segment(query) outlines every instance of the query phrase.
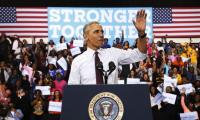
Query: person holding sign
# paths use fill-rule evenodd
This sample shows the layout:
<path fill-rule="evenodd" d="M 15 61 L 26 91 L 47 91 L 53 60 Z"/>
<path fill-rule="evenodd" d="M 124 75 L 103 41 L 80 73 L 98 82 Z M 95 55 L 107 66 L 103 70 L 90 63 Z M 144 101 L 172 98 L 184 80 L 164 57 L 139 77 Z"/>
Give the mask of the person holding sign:
<path fill-rule="evenodd" d="M 50 100 L 49 103 L 49 109 L 48 107 L 49 114 L 49 118 L 47 119 L 52 120 L 60 120 L 61 111 L 60 113 L 61 109 L 61 106 L 59 106 L 60 105 L 62 104 L 62 96 L 60 90 L 54 90 L 53 95 L 52 95 Z M 59 105 L 58 106 L 54 106 L 52 105 L 56 105 L 54 104 Z"/>
<path fill-rule="evenodd" d="M 104 33 L 102 25 L 98 22 L 94 21 L 89 23 L 84 26 L 83 31 L 83 36 L 87 44 L 87 50 L 83 53 L 75 58 L 72 63 L 68 84 L 104 84 L 106 80 L 103 80 L 103 75 L 104 71 L 109 71 L 109 74 L 107 82 L 109 84 L 117 84 L 118 70 L 118 65 L 130 64 L 136 62 L 143 60 L 146 58 L 147 47 L 146 46 L 146 32 L 145 34 L 146 26 L 146 19 L 147 13 L 146 15 L 145 10 L 139 10 L 137 13 L 136 17 L 136 21 L 132 21 L 134 25 L 137 30 L 139 38 L 137 46 L 137 48 L 132 50 L 123 50 L 115 48 L 102 49 L 101 47 L 104 43 Z"/>

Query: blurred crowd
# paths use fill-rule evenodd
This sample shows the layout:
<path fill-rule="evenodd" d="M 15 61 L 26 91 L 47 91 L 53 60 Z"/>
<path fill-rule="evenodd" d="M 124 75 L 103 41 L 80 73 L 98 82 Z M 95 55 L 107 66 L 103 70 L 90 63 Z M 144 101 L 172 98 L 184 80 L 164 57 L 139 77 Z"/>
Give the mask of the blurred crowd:
<path fill-rule="evenodd" d="M 60 36 L 60 43 L 66 43 L 66 49 L 58 51 L 56 50 L 56 46 L 53 40 L 50 40 L 46 45 L 41 38 L 39 42 L 35 42 L 35 38 L 33 38 L 32 44 L 27 44 L 27 40 L 21 40 L 17 35 L 11 36 L 7 36 L 3 33 L 0 33 L 0 109 L 0 118 L 3 119 L 12 118 L 15 120 L 59 120 L 61 112 L 49 110 L 49 104 L 51 101 L 56 102 L 62 102 L 63 89 L 67 84 L 70 71 L 70 67 L 73 60 L 77 55 L 72 55 L 70 49 L 74 48 L 73 42 L 74 38 L 73 37 L 69 43 L 67 43 L 64 36 Z M 171 39 L 168 43 L 165 37 L 161 40 L 156 43 L 153 40 L 152 43 L 148 42 L 147 47 L 148 47 L 147 58 L 143 61 L 131 64 L 123 65 L 118 69 L 119 73 L 119 80 L 124 80 L 134 78 L 130 80 L 138 79 L 143 82 L 147 82 L 149 85 L 152 110 L 154 120 L 180 120 L 180 113 L 191 112 L 196 111 L 199 115 L 200 111 L 200 58 L 199 53 L 200 44 L 190 42 L 186 43 L 176 43 Z M 102 48 L 107 48 L 114 47 L 125 50 L 137 48 L 137 39 L 134 45 L 130 46 L 128 41 L 124 41 L 124 37 L 115 39 L 111 47 L 106 37 Z M 177 96 L 174 105 L 163 100 L 158 103 L 155 103 L 154 99 L 158 94 L 162 94 L 163 92 L 173 94 Z M 164 82 L 166 77 L 176 80 L 177 84 L 173 84 L 164 87 Z M 49 86 L 50 93 L 44 95 L 42 90 L 36 88 L 38 86 Z M 193 89 L 188 93 L 185 88 L 178 89 L 179 85 L 191 84 Z M 67 64 L 65 68 L 56 62 L 61 58 L 65 60 Z M 83 52 L 88 48 L 84 43 L 84 46 L 79 48 Z"/>

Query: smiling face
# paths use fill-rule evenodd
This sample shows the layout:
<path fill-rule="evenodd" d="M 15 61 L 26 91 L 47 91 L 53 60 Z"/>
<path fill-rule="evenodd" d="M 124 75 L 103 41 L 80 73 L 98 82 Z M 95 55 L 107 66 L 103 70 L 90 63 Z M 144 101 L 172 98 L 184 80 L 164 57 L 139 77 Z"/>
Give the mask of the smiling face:
<path fill-rule="evenodd" d="M 104 42 L 104 34 L 102 26 L 97 22 L 94 22 L 90 23 L 84 27 L 84 37 L 87 43 L 87 46 L 92 49 L 95 50 L 99 49 L 103 44 Z"/>

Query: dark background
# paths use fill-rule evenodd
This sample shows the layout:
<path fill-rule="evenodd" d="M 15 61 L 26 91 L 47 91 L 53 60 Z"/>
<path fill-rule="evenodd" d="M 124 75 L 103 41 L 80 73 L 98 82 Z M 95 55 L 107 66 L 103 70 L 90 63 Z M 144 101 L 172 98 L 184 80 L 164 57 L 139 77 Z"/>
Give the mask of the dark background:
<path fill-rule="evenodd" d="M 200 6 L 200 0 L 0 0 L 0 6 L 48 6 L 73 7 L 149 7 L 173 7 L 171 6 L 178 7 L 189 7 Z"/>
<path fill-rule="evenodd" d="M 123 104 L 124 108 L 124 112 L 122 120 L 153 120 L 152 116 L 149 93 L 149 86 L 146 84 L 140 84 L 135 85 L 70 85 L 65 87 L 64 92 L 62 107 L 62 111 L 61 120 L 90 120 L 89 116 L 88 109 L 89 104 L 93 97 L 102 92 L 109 92 L 113 93 L 118 96 L 121 100 Z"/>

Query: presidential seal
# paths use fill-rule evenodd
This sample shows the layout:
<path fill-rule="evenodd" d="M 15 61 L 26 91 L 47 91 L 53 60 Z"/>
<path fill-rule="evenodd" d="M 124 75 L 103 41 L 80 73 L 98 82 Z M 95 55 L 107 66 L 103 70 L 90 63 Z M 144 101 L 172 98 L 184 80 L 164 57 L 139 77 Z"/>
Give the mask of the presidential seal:
<path fill-rule="evenodd" d="M 91 120 L 121 120 L 124 112 L 124 109 L 123 104 L 120 98 L 116 95 L 112 93 L 108 92 L 102 92 L 93 97 L 89 104 L 88 110 L 89 114 Z"/>

